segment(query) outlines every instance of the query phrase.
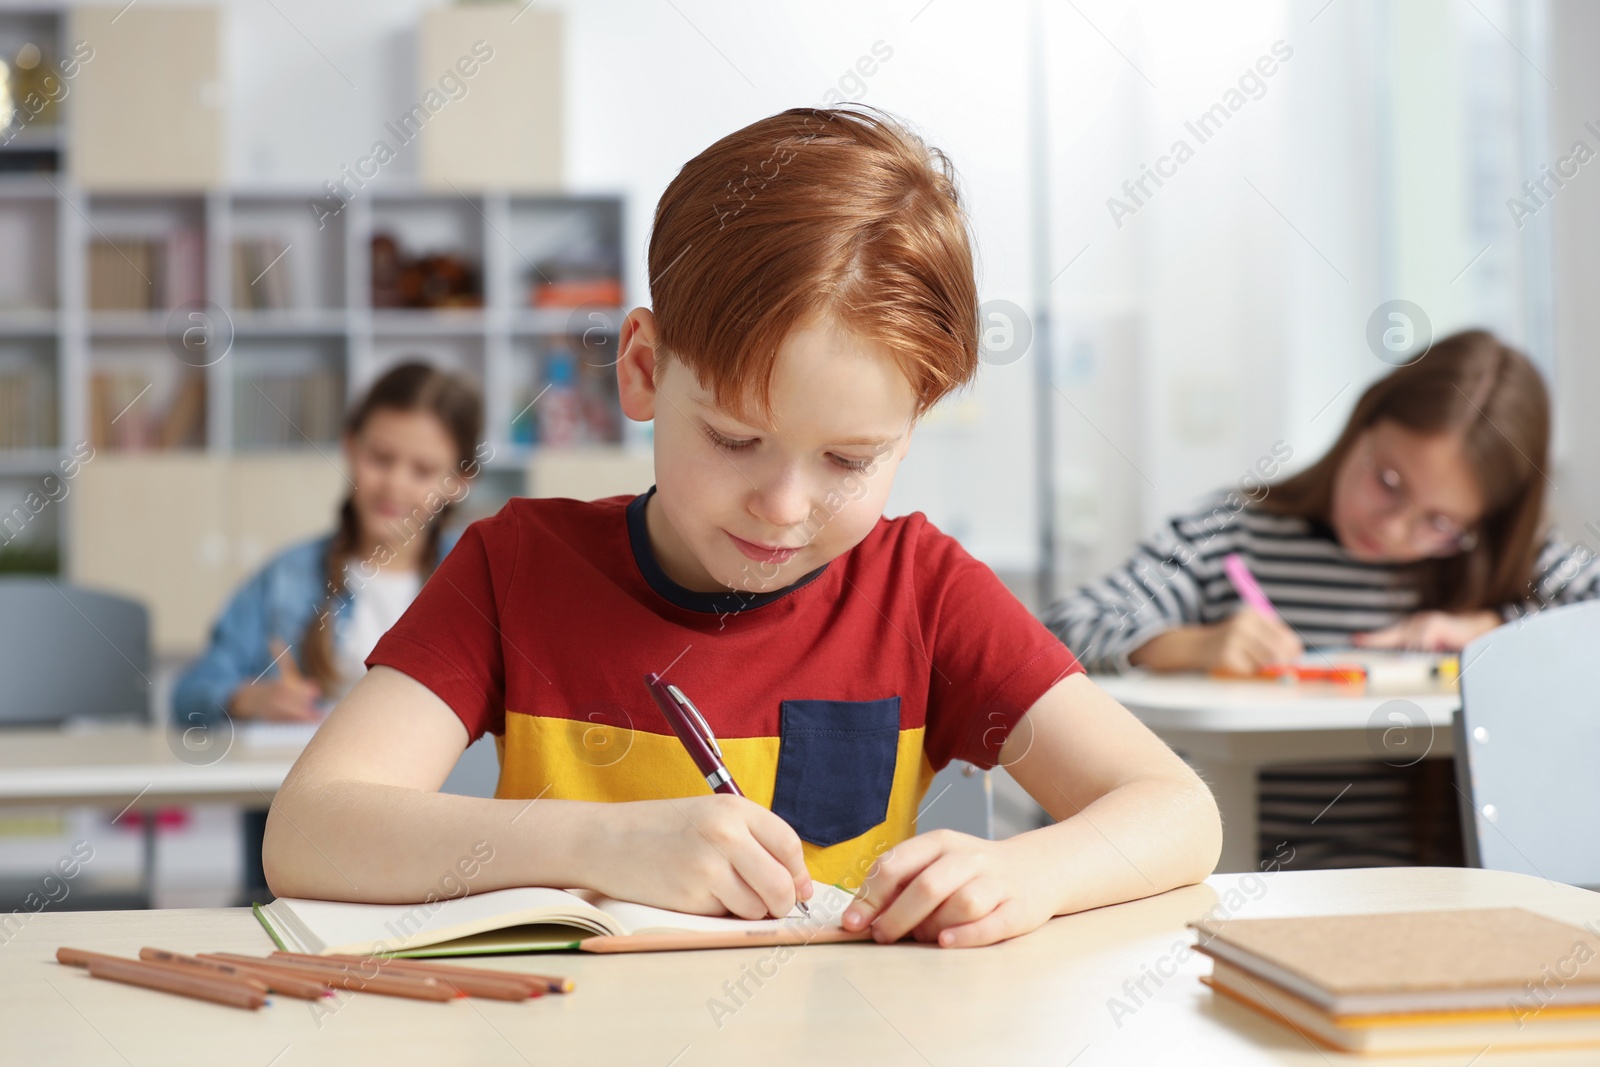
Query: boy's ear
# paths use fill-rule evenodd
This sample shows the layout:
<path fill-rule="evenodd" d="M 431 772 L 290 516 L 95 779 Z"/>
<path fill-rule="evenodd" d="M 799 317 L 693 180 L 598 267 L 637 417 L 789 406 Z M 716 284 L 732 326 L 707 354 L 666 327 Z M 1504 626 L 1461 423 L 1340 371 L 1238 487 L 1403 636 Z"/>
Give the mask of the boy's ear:
<path fill-rule="evenodd" d="M 620 402 L 624 414 L 633 421 L 648 422 L 655 417 L 656 388 L 655 383 L 659 343 L 655 319 L 651 310 L 640 307 L 631 311 L 623 322 L 619 336 L 617 370 Z"/>

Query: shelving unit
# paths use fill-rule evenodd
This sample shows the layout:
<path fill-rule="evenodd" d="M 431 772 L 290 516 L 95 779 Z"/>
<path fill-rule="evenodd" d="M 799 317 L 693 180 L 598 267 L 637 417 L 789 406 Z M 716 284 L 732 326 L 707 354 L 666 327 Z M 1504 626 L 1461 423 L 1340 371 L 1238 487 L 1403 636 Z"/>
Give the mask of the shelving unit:
<path fill-rule="evenodd" d="M 488 510 L 524 491 L 529 458 L 558 432 L 563 444 L 635 446 L 648 438 L 619 416 L 613 371 L 620 301 L 570 307 L 532 306 L 567 271 L 614 270 L 620 257 L 622 204 L 618 197 L 487 193 L 465 195 L 370 187 L 317 225 L 322 189 L 253 189 L 151 194 L 84 192 L 58 176 L 0 175 L 0 246 L 24 247 L 33 267 L 0 276 L 0 503 L 23 495 L 77 441 L 116 453 L 175 449 L 207 454 L 334 452 L 345 407 L 388 367 L 413 356 L 463 372 L 480 385 L 486 402 L 486 440 L 495 447 L 474 511 Z M 475 271 L 482 306 L 431 308 L 373 307 L 372 245 L 377 234 L 391 234 L 408 254 L 450 253 Z M 24 538 L 60 542 L 60 515 L 29 524 Z M 573 393 L 556 403 L 546 390 L 557 362 Z M 26 396 L 27 426 L 9 420 L 13 396 Z M 543 409 L 563 415 L 542 426 Z"/>
<path fill-rule="evenodd" d="M 306 459 L 331 472 L 344 410 L 384 369 L 412 356 L 460 371 L 477 381 L 485 400 L 485 438 L 495 451 L 464 509 L 468 518 L 491 511 L 547 468 L 531 461 L 556 447 L 642 445 L 650 432 L 621 420 L 612 368 L 621 313 L 621 198 L 532 192 L 559 181 L 559 78 L 550 51 L 560 40 L 558 17 L 534 12 L 510 28 L 505 11 L 435 11 L 418 31 L 425 51 L 474 41 L 492 27 L 506 59 L 479 78 L 512 104 L 522 126 L 514 152 L 488 152 L 497 167 L 452 176 L 448 166 L 476 168 L 474 153 L 448 149 L 451 137 L 479 144 L 501 119 L 482 102 L 430 125 L 431 149 L 416 185 L 378 180 L 333 201 L 325 187 L 230 187 L 224 175 L 220 12 L 213 8 L 41 7 L 0 11 L 0 49 L 19 91 L 64 68 L 69 42 L 118 36 L 119 45 L 72 69 L 70 93 L 0 129 L 0 526 L 0 567 L 77 559 L 106 531 L 77 521 L 87 510 L 69 490 L 27 516 L 15 510 L 77 445 L 90 443 L 135 482 L 149 466 L 147 484 L 168 491 L 177 468 L 240 469 L 239 459 L 303 469 Z M 152 539 L 186 520 L 175 499 L 150 509 Z M 179 566 L 212 566 L 210 547 L 191 560 L 174 544 Z M 472 187 L 503 171 L 501 191 Z M 394 239 L 384 256 L 373 245 L 379 234 Z"/>

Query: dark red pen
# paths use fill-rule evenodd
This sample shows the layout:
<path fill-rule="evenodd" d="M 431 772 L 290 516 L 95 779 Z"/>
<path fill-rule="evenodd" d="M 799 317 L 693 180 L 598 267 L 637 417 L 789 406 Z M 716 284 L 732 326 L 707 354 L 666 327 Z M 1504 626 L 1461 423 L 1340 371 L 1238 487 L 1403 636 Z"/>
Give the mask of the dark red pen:
<path fill-rule="evenodd" d="M 677 686 L 666 683 L 655 672 L 645 675 L 645 682 L 657 704 L 713 792 L 743 796 L 723 761 L 722 753 L 714 735 L 701 713 Z"/>
<path fill-rule="evenodd" d="M 744 796 L 725 764 L 720 747 L 710 726 L 692 702 L 677 686 L 666 683 L 659 675 L 652 672 L 645 675 L 645 683 L 655 701 L 713 792 Z M 811 912 L 805 901 L 797 901 L 801 912 L 809 917 Z"/>

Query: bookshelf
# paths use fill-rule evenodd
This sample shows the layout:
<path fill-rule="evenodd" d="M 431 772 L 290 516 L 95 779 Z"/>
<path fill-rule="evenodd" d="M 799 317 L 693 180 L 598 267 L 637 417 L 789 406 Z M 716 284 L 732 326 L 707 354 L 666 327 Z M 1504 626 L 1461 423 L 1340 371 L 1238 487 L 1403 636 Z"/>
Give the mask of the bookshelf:
<path fill-rule="evenodd" d="M 318 224 L 325 189 L 252 188 L 183 193 L 83 191 L 60 175 L 0 174 L 0 244 L 20 266 L 0 269 L 0 513 L 14 505 L 79 441 L 112 456 L 179 453 L 204 457 L 335 454 L 343 411 L 375 377 L 400 360 L 419 356 L 476 380 L 485 397 L 486 439 L 495 449 L 469 509 L 475 517 L 528 490 L 530 460 L 536 452 L 569 448 L 638 449 L 649 434 L 620 417 L 613 366 L 624 297 L 620 289 L 623 205 L 619 196 L 429 191 L 410 186 L 368 187 Z M 0 538 L 0 552 L 65 557 L 71 493 L 14 537 Z"/>
<path fill-rule="evenodd" d="M 608 485 L 647 478 L 649 430 L 621 420 L 612 368 L 621 313 L 622 202 L 618 196 L 560 194 L 559 15 L 494 8 L 430 11 L 418 29 L 425 81 L 480 37 L 494 37 L 499 58 L 475 74 L 473 101 L 430 122 L 417 181 L 387 175 L 331 199 L 329 187 L 247 186 L 225 176 L 221 12 L 215 7 L 40 6 L 0 11 L 0 48 L 14 105 L 53 72 L 59 99 L 13 111 L 0 134 L 0 529 L 0 569 L 60 570 L 144 597 L 159 611 L 162 581 L 145 588 L 128 576 L 161 570 L 136 561 L 160 557 L 178 571 L 209 570 L 217 582 L 257 560 L 240 539 L 248 523 L 206 513 L 210 495 L 249 496 L 257 485 L 286 514 L 292 507 L 272 495 L 299 483 L 297 521 L 270 528 L 283 537 L 332 519 L 318 494 L 339 492 L 337 444 L 343 411 L 388 366 L 414 356 L 456 369 L 475 379 L 485 397 L 485 438 L 495 451 L 463 509 L 465 519 L 492 512 L 509 497 L 561 482 L 563 462 L 601 470 L 607 457 L 619 464 Z M 62 485 L 57 464 L 92 443 L 91 473 Z M 79 41 L 118 41 L 75 64 Z M 157 621 L 175 648 L 193 635 Z M 104 508 L 109 498 L 130 509 L 120 521 Z M 122 483 L 160 498 L 144 505 Z"/>

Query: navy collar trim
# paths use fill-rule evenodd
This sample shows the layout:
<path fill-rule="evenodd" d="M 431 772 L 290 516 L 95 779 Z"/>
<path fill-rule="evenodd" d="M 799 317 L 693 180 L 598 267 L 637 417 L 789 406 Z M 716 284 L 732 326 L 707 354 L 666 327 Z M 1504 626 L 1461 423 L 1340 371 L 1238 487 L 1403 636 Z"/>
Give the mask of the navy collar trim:
<path fill-rule="evenodd" d="M 792 594 L 817 579 L 827 570 L 828 563 L 812 571 L 789 586 L 763 593 L 747 593 L 731 590 L 724 592 L 704 592 L 687 589 L 671 579 L 659 565 L 651 548 L 646 521 L 646 503 L 656 490 L 653 485 L 649 490 L 632 500 L 625 510 L 630 544 L 635 561 L 647 584 L 658 594 L 677 607 L 708 614 L 727 615 L 762 607 Z"/>

